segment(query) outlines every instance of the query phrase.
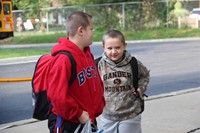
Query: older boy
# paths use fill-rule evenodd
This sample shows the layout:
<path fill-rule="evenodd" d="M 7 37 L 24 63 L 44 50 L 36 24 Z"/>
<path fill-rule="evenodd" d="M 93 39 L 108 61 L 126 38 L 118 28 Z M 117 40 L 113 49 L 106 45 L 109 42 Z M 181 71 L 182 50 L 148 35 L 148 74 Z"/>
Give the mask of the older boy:
<path fill-rule="evenodd" d="M 67 20 L 67 24 L 68 38 L 60 38 L 58 44 L 53 47 L 51 53 L 54 54 L 60 51 L 69 51 L 75 59 L 76 63 L 76 71 L 77 75 L 75 80 L 68 89 L 68 82 L 70 78 L 71 74 L 71 64 L 69 58 L 63 54 L 59 54 L 55 56 L 54 62 L 49 75 L 49 89 L 47 94 L 53 106 L 48 121 L 48 126 L 51 133 L 55 132 L 56 120 L 57 116 L 61 116 L 62 119 L 60 123 L 62 124 L 60 128 L 62 133 L 74 133 L 74 132 L 80 123 L 84 124 L 88 121 L 89 117 L 94 123 L 97 116 L 99 116 L 102 112 L 105 102 L 103 95 L 104 91 L 102 82 L 96 67 L 89 47 L 92 43 L 93 29 L 92 20 L 92 16 L 83 12 L 74 12 L 69 15 Z"/>

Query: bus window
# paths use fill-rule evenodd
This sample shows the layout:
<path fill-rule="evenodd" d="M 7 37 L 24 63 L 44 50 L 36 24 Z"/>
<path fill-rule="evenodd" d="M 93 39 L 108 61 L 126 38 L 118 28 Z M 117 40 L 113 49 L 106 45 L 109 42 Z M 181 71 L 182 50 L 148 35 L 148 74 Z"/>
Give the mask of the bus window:
<path fill-rule="evenodd" d="M 14 31 L 13 26 L 13 22 L 12 9 L 12 5 L 11 0 L 0 0 L 0 39 L 4 39 L 10 37 L 12 37 L 14 35 L 13 32 Z"/>
<path fill-rule="evenodd" d="M 0 1 L 0 15 L 2 10 L 2 5 Z"/>
<path fill-rule="evenodd" d="M 10 14 L 10 5 L 8 4 L 3 4 L 4 14 L 6 15 Z"/>
<path fill-rule="evenodd" d="M 2 5 L 0 1 L 0 15 L 2 10 Z M 0 29 L 2 27 L 2 23 L 0 19 Z"/>

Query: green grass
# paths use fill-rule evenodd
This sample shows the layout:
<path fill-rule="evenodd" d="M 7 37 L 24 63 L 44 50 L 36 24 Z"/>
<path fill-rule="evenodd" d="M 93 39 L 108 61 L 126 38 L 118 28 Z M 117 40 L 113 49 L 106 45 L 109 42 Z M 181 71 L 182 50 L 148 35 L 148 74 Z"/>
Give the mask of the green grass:
<path fill-rule="evenodd" d="M 140 32 L 124 32 L 126 39 L 127 40 L 133 40 L 154 39 L 172 38 L 177 38 L 194 37 L 200 37 L 200 29 L 158 29 L 156 30 L 148 30 Z"/>
<path fill-rule="evenodd" d="M 50 53 L 50 50 L 46 49 L 1 49 L 0 47 L 0 59 L 8 58 L 19 57 L 29 56 L 40 55 L 48 53 Z"/>
<path fill-rule="evenodd" d="M 153 39 L 170 38 L 174 38 L 193 37 L 200 37 L 200 28 L 198 29 L 160 29 L 152 30 L 138 31 L 140 32 L 134 31 L 121 31 L 124 33 L 126 40 L 134 40 Z M 59 37 L 66 37 L 66 33 L 53 33 L 45 34 L 47 33 L 41 34 L 43 33 L 35 34 L 30 34 L 26 33 L 24 34 L 18 34 L 10 40 L 9 44 L 31 44 L 50 43 L 56 43 Z M 96 31 L 94 32 L 93 41 L 101 41 L 102 39 L 102 37 L 105 32 L 101 31 L 101 32 Z"/>
<path fill-rule="evenodd" d="M 49 34 L 43 34 L 39 33 L 41 34 L 35 34 L 37 35 L 32 34 L 28 35 L 24 34 L 19 35 L 21 34 L 19 34 L 13 37 L 9 43 L 12 44 L 35 44 L 46 43 L 50 43 L 57 42 L 58 38 L 62 37 L 66 37 L 66 33 L 59 33 L 51 34 L 53 33 Z"/>
<path fill-rule="evenodd" d="M 141 32 L 133 31 L 121 31 L 124 33 L 126 40 L 140 40 L 155 39 L 172 38 L 176 38 L 195 37 L 200 37 L 200 28 L 196 29 L 159 29 L 140 31 Z M 50 34 L 44 33 L 37 33 L 39 34 L 29 33 L 28 32 L 26 33 L 15 34 L 15 36 L 5 43 L 10 44 L 32 44 L 51 43 L 57 43 L 58 38 L 62 37 L 66 37 L 66 33 L 48 33 Z M 0 48 L 0 59 L 4 58 L 17 57 L 26 56 L 39 55 L 47 53 L 51 52 L 50 51 L 49 49 L 5 49 Z M 96 31 L 94 32 L 93 41 L 101 41 L 102 39 L 102 37 L 105 32 L 101 31 L 102 32 Z"/>
<path fill-rule="evenodd" d="M 25 32 L 27 33 L 18 33 L 12 38 L 11 39 L 8 43 L 11 44 L 33 44 L 50 43 L 57 43 L 58 38 L 65 37 L 67 36 L 66 33 L 52 33 L 52 32 L 48 34 L 47 33 L 41 34 L 43 33 L 34 34 L 32 32 L 30 33 Z M 105 32 L 95 32 L 94 36 L 93 37 L 93 41 L 100 41 L 104 33 Z"/>

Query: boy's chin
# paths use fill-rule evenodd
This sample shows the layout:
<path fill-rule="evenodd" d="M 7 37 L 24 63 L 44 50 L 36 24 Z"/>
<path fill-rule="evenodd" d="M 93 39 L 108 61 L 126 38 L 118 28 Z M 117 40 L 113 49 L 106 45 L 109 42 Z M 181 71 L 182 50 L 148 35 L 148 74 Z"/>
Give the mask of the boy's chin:
<path fill-rule="evenodd" d="M 122 60 L 120 59 L 112 59 L 113 62 L 118 63 Z"/>

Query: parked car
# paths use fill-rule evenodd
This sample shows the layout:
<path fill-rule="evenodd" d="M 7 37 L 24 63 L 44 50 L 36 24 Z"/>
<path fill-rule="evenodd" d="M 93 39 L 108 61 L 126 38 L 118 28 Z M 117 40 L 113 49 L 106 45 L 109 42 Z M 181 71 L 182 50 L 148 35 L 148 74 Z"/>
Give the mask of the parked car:
<path fill-rule="evenodd" d="M 195 18 L 199 20 L 200 20 L 200 8 L 193 8 L 193 9 L 190 15 L 188 16 L 191 18 Z"/>

